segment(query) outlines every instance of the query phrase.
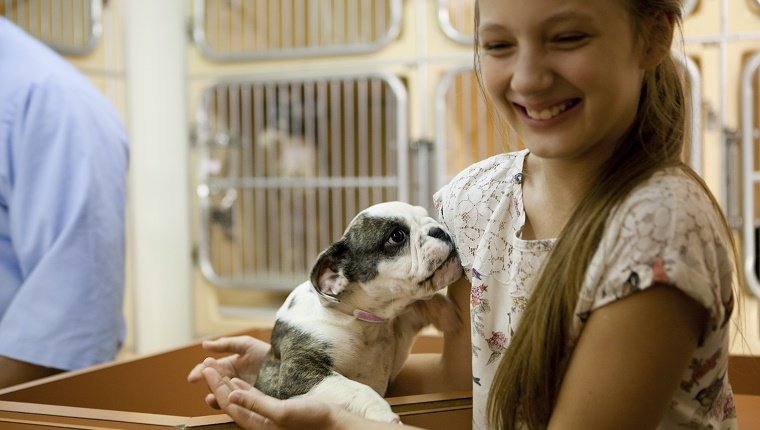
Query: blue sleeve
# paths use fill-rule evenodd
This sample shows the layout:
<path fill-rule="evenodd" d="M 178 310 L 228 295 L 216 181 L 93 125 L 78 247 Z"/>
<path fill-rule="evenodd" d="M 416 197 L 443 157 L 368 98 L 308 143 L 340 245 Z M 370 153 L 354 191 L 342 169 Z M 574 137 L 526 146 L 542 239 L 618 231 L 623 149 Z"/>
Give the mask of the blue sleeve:
<path fill-rule="evenodd" d="M 66 370 L 84 367 L 113 359 L 123 341 L 124 331 L 123 311 L 125 244 L 124 219 L 128 154 L 125 132 L 113 108 L 84 78 L 71 75 L 55 77 L 51 76 L 14 93 L 12 100 L 6 100 L 2 120 L 6 120 L 5 144 L 0 155 L 6 176 L 2 178 L 0 227 L 5 226 L 4 237 L 0 237 L 0 282 L 9 281 L 5 286 L 0 285 L 0 349 L 0 354 L 15 359 Z"/>

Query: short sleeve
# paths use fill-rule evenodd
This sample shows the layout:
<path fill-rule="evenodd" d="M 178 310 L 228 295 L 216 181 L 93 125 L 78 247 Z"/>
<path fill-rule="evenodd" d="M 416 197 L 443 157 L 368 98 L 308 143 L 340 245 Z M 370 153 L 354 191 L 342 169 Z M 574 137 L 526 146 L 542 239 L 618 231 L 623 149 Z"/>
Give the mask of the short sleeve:
<path fill-rule="evenodd" d="M 68 371 L 114 359 L 124 336 L 123 312 L 125 240 L 124 235 L 124 218 L 128 156 L 126 136 L 116 113 L 102 96 L 78 76 L 66 79 L 50 77 L 33 83 L 27 90 L 16 92 L 18 99 L 6 100 L 9 112 L 14 112 L 4 156 L 8 174 L 3 183 L 3 233 L 0 242 L 4 279 L 14 281 L 0 287 L 12 300 L 4 301 L 0 319 L 0 355 Z"/>
<path fill-rule="evenodd" d="M 715 330 L 723 326 L 729 318 L 733 304 L 732 281 L 734 275 L 730 241 L 727 236 L 719 209 L 712 202 L 700 184 L 679 170 L 656 175 L 633 192 L 611 215 L 598 249 L 591 262 L 582 290 L 579 314 L 591 311 L 657 284 L 666 284 L 674 286 L 702 305 L 710 314 L 710 329 Z"/>
<path fill-rule="evenodd" d="M 433 206 L 435 210 L 437 219 L 449 230 L 449 226 L 446 223 L 446 218 L 443 211 L 444 206 L 447 206 L 445 200 L 449 193 L 450 184 L 447 184 L 434 193 L 433 198 Z"/>
<path fill-rule="evenodd" d="M 433 196 L 433 206 L 438 220 L 451 235 L 459 254 L 463 267 L 468 268 L 471 263 L 470 254 L 462 252 L 463 241 L 461 240 L 462 232 L 457 221 L 458 217 L 457 208 L 462 208 L 462 204 L 458 204 L 457 199 L 462 192 L 460 188 L 462 178 L 467 175 L 461 174 L 438 190 Z"/>
<path fill-rule="evenodd" d="M 484 247 L 491 249 L 504 249 L 501 235 L 504 231 L 513 195 L 520 185 L 512 179 L 522 168 L 522 161 L 528 151 L 516 152 L 499 154 L 473 164 L 458 174 L 446 185 L 434 194 L 433 201 L 435 210 L 440 221 L 449 231 L 455 243 L 464 269 L 471 269 L 477 249 Z"/>

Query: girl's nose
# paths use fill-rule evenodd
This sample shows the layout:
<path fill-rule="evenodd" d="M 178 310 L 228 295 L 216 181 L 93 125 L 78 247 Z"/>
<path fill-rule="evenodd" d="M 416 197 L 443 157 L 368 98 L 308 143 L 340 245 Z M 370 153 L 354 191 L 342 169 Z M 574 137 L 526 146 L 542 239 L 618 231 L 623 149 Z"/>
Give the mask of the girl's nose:
<path fill-rule="evenodd" d="M 526 95 L 538 93 L 551 87 L 553 80 L 553 74 L 540 51 L 524 49 L 517 53 L 513 66 L 510 88 L 516 93 Z"/>

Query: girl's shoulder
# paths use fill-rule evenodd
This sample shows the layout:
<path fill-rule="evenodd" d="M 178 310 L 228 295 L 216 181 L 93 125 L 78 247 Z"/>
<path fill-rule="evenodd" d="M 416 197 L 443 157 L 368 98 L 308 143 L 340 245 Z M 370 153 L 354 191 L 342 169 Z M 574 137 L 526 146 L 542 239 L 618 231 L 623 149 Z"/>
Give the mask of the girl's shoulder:
<path fill-rule="evenodd" d="M 680 168 L 667 168 L 654 174 L 636 187 L 612 212 L 606 222 L 605 239 L 614 241 L 619 240 L 630 245 L 639 241 L 644 244 L 667 237 L 671 246 L 690 246 L 687 242 L 697 237 L 702 241 L 713 244 L 720 243 L 727 248 L 729 241 L 725 229 L 725 216 L 705 183 L 694 174 Z"/>
<path fill-rule="evenodd" d="M 523 162 L 527 151 L 519 151 L 499 154 L 477 162 L 464 169 L 434 194 L 433 199 L 435 208 L 440 210 L 446 206 L 450 210 L 457 206 L 459 202 L 467 201 L 477 205 L 481 205 L 494 200 L 498 201 L 511 196 L 516 189 L 515 185 L 520 185 Z"/>
<path fill-rule="evenodd" d="M 587 315 L 595 309 L 657 284 L 669 284 L 680 290 L 706 308 L 710 314 L 710 326 L 713 332 L 723 328 L 733 308 L 733 280 L 735 276 L 731 238 L 720 208 L 714 200 L 706 186 L 696 175 L 682 168 L 668 168 L 656 173 L 636 187 L 618 206 L 606 221 L 605 228 L 596 252 L 588 268 L 578 304 L 578 315 Z"/>
<path fill-rule="evenodd" d="M 528 150 L 520 150 L 511 152 L 501 153 L 479 161 L 472 164 L 459 173 L 456 177 L 467 176 L 472 176 L 480 174 L 484 172 L 496 171 L 498 172 L 518 168 L 522 170 L 523 161 L 528 153 Z"/>
<path fill-rule="evenodd" d="M 709 195 L 710 191 L 696 178 L 681 168 L 675 167 L 661 170 L 654 174 L 635 188 L 626 199 L 621 202 L 617 211 L 617 216 L 624 216 L 631 213 L 648 209 L 654 209 L 676 213 L 709 213 L 718 211 Z"/>
<path fill-rule="evenodd" d="M 498 154 L 472 164 L 454 176 L 443 189 L 458 190 L 475 187 L 482 189 L 492 188 L 499 185 L 502 179 L 511 179 L 522 172 L 523 162 L 528 150 L 518 151 Z"/>

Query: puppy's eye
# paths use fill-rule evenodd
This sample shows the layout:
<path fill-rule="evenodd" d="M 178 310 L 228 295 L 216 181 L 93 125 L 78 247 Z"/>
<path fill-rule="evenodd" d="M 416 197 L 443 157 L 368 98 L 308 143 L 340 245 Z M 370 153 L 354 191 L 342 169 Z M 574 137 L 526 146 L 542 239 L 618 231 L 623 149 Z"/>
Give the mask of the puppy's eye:
<path fill-rule="evenodd" d="M 401 244 L 405 242 L 407 237 L 407 233 L 403 230 L 397 227 L 390 235 L 387 240 L 386 245 L 397 245 Z"/>

